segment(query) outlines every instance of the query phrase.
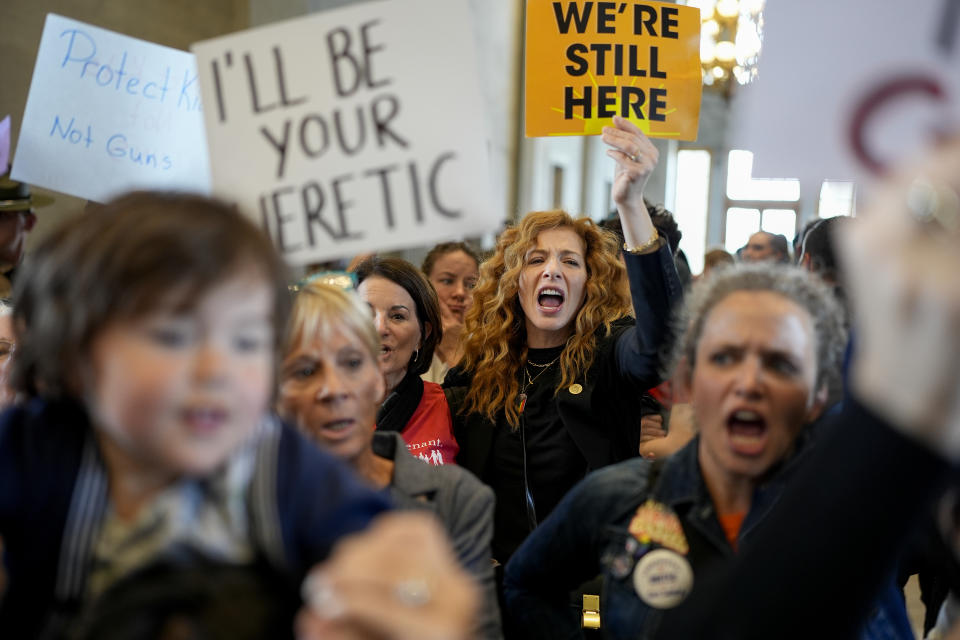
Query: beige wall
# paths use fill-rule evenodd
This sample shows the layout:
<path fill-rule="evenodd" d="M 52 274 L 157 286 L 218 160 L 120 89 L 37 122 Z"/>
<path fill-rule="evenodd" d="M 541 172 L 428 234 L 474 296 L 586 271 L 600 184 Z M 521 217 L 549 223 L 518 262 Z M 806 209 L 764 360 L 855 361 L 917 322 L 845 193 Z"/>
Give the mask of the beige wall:
<path fill-rule="evenodd" d="M 0 0 L 0 119 L 10 113 L 12 120 L 12 150 L 15 155 L 19 125 L 26 102 L 34 64 L 46 14 L 52 12 L 138 38 L 184 50 L 193 42 L 246 28 L 249 24 L 250 0 Z M 38 225 L 28 240 L 28 248 L 59 219 L 78 212 L 83 205 L 82 200 L 61 194 L 52 194 L 56 199 L 55 204 L 38 210 Z"/>

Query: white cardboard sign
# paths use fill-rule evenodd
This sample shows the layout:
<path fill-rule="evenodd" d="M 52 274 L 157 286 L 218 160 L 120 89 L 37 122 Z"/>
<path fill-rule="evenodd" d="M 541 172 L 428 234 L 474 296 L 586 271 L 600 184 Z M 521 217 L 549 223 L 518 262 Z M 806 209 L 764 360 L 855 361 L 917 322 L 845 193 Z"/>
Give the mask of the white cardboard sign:
<path fill-rule="evenodd" d="M 824 179 L 855 179 L 865 184 L 916 154 L 942 131 L 960 126 L 960 4 L 954 0 L 919 0 L 887 6 L 872 0 L 806 0 L 802 2 L 780 0 L 768 2 L 765 11 L 765 31 L 756 84 L 738 89 L 732 144 L 755 152 L 753 176 L 797 177 L 817 184 Z"/>
<path fill-rule="evenodd" d="M 174 189 L 209 194 L 209 173 L 199 89 L 194 58 L 189 53 L 146 42 L 53 14 L 47 15 L 14 159 L 12 178 L 101 203 L 120 193 L 135 188 Z"/>
<path fill-rule="evenodd" d="M 413 246 L 495 230 L 504 216 L 491 205 L 488 158 L 477 78 L 475 54 L 465 0 L 382 0 L 311 15 L 195 44 L 210 150 L 214 194 L 236 201 L 264 227 L 289 263 L 302 264 L 364 252 Z"/>

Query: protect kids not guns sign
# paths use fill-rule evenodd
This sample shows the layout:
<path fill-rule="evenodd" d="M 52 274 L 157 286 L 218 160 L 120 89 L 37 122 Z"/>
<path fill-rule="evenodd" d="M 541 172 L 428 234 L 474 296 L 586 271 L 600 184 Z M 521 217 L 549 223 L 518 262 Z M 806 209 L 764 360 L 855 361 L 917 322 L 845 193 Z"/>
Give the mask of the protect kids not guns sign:
<path fill-rule="evenodd" d="M 214 193 L 239 203 L 268 232 L 289 263 L 302 264 L 366 252 L 420 245 L 497 229 L 501 217 L 489 203 L 488 159 L 471 33 L 465 0 L 406 0 L 363 3 L 194 44 L 205 108 Z"/>
<path fill-rule="evenodd" d="M 699 53 L 700 17 L 698 8 L 665 3 L 628 1 L 615 2 L 528 0 L 526 27 L 526 136 L 596 135 L 617 115 L 629 118 L 649 136 L 694 141 L 697 136 L 702 83 Z"/>
<path fill-rule="evenodd" d="M 134 188 L 171 189 L 208 193 L 210 186 L 202 111 L 194 57 L 188 53 L 123 35 L 54 14 L 47 15 L 21 128 L 12 173 L 12 178 L 101 203 L 120 193 Z"/>

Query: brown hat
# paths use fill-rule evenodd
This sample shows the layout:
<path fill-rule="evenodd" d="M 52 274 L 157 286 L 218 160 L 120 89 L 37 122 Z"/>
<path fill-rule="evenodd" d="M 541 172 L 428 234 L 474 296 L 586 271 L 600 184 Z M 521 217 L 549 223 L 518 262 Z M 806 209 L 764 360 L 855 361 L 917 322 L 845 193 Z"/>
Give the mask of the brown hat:
<path fill-rule="evenodd" d="M 4 174 L 0 179 L 0 211 L 29 211 L 36 207 L 42 207 L 53 203 L 54 199 L 49 196 L 37 194 L 31 194 L 29 185 L 9 178 L 9 174 Z"/>

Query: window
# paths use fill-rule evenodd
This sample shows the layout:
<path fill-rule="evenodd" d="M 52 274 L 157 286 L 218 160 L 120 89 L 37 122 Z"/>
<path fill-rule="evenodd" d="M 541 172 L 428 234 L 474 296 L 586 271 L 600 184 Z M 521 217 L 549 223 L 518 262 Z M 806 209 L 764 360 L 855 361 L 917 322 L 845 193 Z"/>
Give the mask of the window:
<path fill-rule="evenodd" d="M 791 209 L 763 209 L 760 229 L 771 233 L 784 235 L 787 239 L 791 243 L 796 233 L 797 215 L 795 210 Z"/>
<path fill-rule="evenodd" d="M 725 235 L 725 249 L 733 255 L 737 250 L 746 245 L 750 235 L 756 232 L 760 227 L 761 215 L 760 210 L 734 207 L 727 209 Z"/>
<path fill-rule="evenodd" d="M 823 181 L 821 188 L 818 206 L 818 218 L 828 218 L 841 215 L 848 216 L 853 215 L 855 192 L 854 183 L 841 181 Z"/>
<path fill-rule="evenodd" d="M 800 185 L 797 179 L 758 179 L 752 177 L 753 153 L 742 150 L 731 150 L 728 157 L 727 178 L 727 206 L 724 225 L 725 229 L 724 244 L 727 251 L 734 253 L 746 244 L 750 235 L 761 230 L 783 235 L 791 242 L 795 236 L 799 210 Z"/>
<path fill-rule="evenodd" d="M 677 151 L 677 160 L 674 214 L 677 223 L 682 232 L 681 247 L 685 253 L 693 273 L 700 273 L 703 268 L 703 261 L 706 245 L 706 232 L 711 161 L 710 151 L 695 149 L 685 149 Z"/>
<path fill-rule="evenodd" d="M 753 152 L 738 150 L 731 150 L 728 157 L 727 197 L 732 200 L 782 201 L 789 202 L 799 201 L 800 193 L 799 179 L 756 179 L 752 177 Z"/>

